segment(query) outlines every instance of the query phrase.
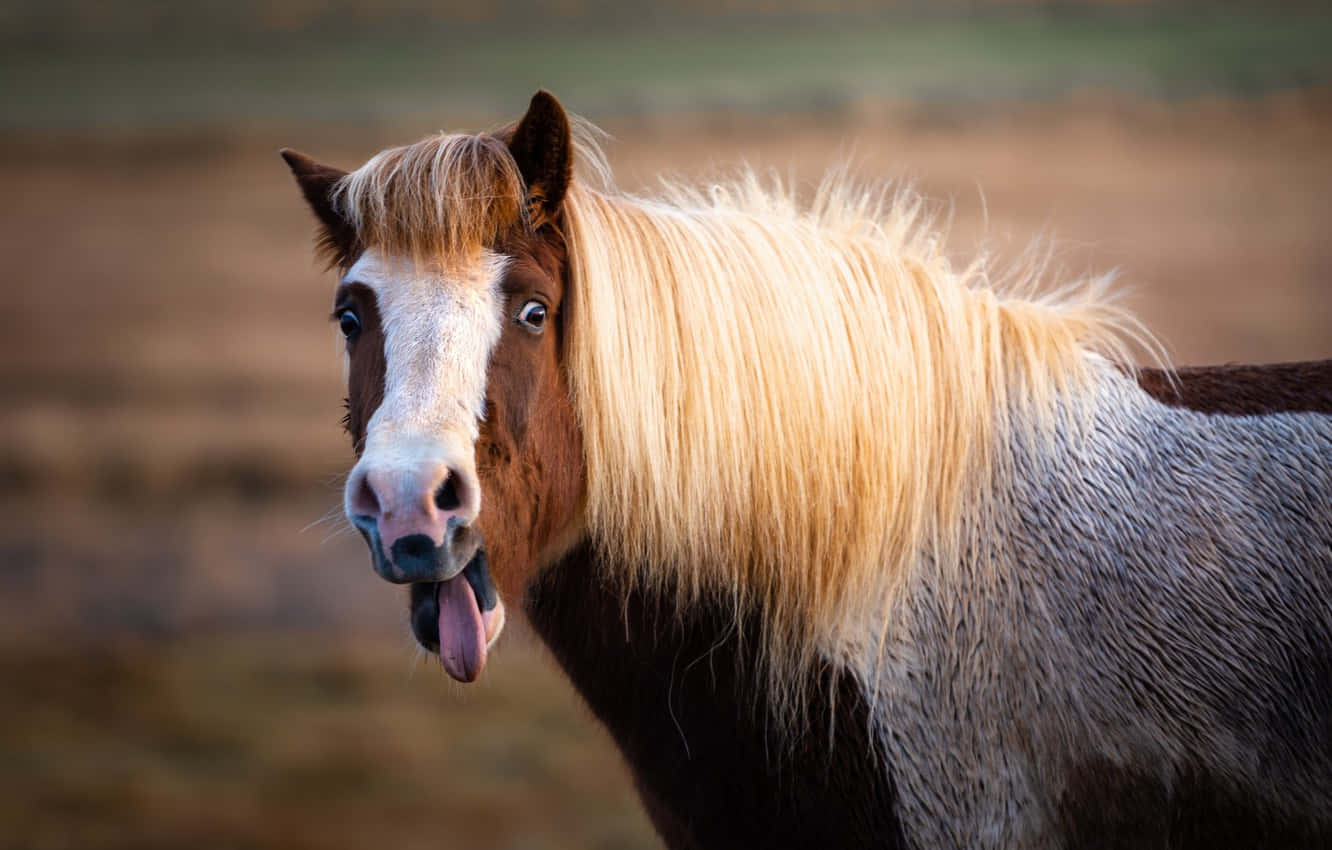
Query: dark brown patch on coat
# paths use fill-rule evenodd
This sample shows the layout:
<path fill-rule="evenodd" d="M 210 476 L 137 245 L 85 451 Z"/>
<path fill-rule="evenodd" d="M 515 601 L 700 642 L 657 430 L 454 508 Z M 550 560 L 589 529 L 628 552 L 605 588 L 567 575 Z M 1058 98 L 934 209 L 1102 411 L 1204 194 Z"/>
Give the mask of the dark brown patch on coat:
<path fill-rule="evenodd" d="M 1140 369 L 1137 374 L 1139 385 L 1161 403 L 1205 413 L 1233 415 L 1262 415 L 1287 412 L 1311 412 L 1332 414 L 1332 360 L 1257 365 L 1227 365 L 1181 368 L 1175 374 L 1175 383 L 1171 382 L 1169 373 L 1155 369 Z"/>
<path fill-rule="evenodd" d="M 340 286 L 335 294 L 333 316 L 335 322 L 344 310 L 351 309 L 358 315 L 361 329 L 346 342 L 348 358 L 348 391 L 344 424 L 358 457 L 363 452 L 366 426 L 382 401 L 385 389 L 386 360 L 384 336 L 375 292 L 363 283 L 352 282 Z"/>
<path fill-rule="evenodd" d="M 631 571 L 602 569 L 588 547 L 581 547 L 540 574 L 525 598 L 531 622 L 629 761 L 649 814 L 669 846 L 677 850 L 752 847 L 813 848 L 895 848 L 906 844 L 895 809 L 896 791 L 880 750 L 871 745 L 868 705 L 851 675 L 824 670 L 811 675 L 808 728 L 795 732 L 771 726 L 766 714 L 770 701 L 754 655 L 761 639 L 758 616 L 745 617 L 737 628 L 733 606 L 707 599 L 685 611 L 675 611 L 672 594 L 627 593 L 604 576 Z"/>
<path fill-rule="evenodd" d="M 1332 847 L 1332 833 L 1327 826 L 1303 822 L 1255 807 L 1254 803 L 1209 775 L 1190 771 L 1176 777 L 1169 787 L 1160 776 L 1134 771 L 1104 760 L 1079 765 L 1071 772 L 1058 812 L 1069 847 L 1123 850 L 1209 850 L 1222 848 L 1280 850 L 1303 850 Z"/>

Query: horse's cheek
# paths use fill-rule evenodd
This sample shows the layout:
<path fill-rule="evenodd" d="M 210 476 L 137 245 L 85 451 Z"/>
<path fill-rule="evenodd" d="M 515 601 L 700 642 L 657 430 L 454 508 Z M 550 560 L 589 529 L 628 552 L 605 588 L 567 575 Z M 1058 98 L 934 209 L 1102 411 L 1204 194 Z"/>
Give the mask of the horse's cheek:
<path fill-rule="evenodd" d="M 484 538 L 493 578 L 503 598 L 510 600 L 519 598 L 530 576 L 532 556 L 531 543 L 538 518 L 539 493 L 535 492 L 540 483 L 531 473 L 530 447 L 516 442 L 513 433 L 502 424 L 509 418 L 505 411 L 494 411 L 496 415 L 478 443 L 477 458 L 482 487 L 482 508 L 477 521 Z"/>
<path fill-rule="evenodd" d="M 499 429 L 484 427 L 476 448 L 477 463 L 482 491 L 482 506 L 476 522 L 483 536 L 493 578 L 503 598 L 511 599 L 513 572 L 517 560 L 514 543 L 524 538 L 515 533 L 513 517 L 515 495 L 511 480 L 511 469 L 514 464 L 514 447 L 506 434 L 493 433 Z"/>

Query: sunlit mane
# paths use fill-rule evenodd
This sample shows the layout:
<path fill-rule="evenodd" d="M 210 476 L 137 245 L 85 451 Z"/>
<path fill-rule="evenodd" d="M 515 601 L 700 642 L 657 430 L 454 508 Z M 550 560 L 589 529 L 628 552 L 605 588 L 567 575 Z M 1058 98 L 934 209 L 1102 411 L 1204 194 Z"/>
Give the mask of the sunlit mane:
<path fill-rule="evenodd" d="M 384 150 L 339 182 L 332 201 L 356 232 L 360 245 L 377 247 L 388 254 L 428 262 L 467 260 L 482 248 L 492 246 L 521 221 L 524 189 L 521 176 L 503 141 L 487 135 L 440 134 L 411 145 Z"/>
<path fill-rule="evenodd" d="M 766 669 L 784 711 L 800 703 L 800 674 L 827 657 L 840 662 L 863 641 L 867 605 L 885 618 L 923 557 L 946 565 L 962 552 L 985 552 L 993 488 L 1004 469 L 1006 440 L 1052 424 L 1057 398 L 1079 393 L 1094 353 L 1122 362 L 1137 326 L 1106 299 L 1102 280 L 1033 296 L 1034 267 L 1001 293 L 981 261 L 958 269 L 948 261 L 918 196 L 828 179 L 803 203 L 791 189 L 747 173 L 727 183 L 695 189 L 670 184 L 654 200 L 626 196 L 603 180 L 575 179 L 563 206 L 571 269 L 564 357 L 585 446 L 587 474 L 586 532 L 621 580 L 677 594 L 683 606 L 705 591 L 724 593 L 740 611 L 761 611 Z M 340 198 L 365 241 L 420 256 L 466 254 L 520 220 L 521 183 L 501 144 L 490 137 L 443 136 L 381 154 L 345 180 Z M 584 132 L 578 165 L 605 173 L 602 155 Z"/>

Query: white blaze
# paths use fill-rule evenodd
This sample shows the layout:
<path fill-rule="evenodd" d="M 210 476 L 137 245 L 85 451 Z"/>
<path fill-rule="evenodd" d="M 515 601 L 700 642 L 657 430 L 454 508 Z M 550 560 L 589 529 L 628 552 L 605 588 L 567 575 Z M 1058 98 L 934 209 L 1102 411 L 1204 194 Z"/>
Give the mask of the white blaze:
<path fill-rule="evenodd" d="M 488 359 L 503 329 L 503 298 L 498 287 L 507 258 L 484 250 L 475 264 L 466 268 L 446 270 L 419 266 L 407 260 L 382 256 L 373 249 L 367 250 L 343 278 L 348 283 L 361 283 L 375 291 L 384 339 L 386 366 L 383 400 L 367 424 L 364 452 L 358 464 L 367 468 L 408 470 L 441 461 L 475 483 L 474 446 L 483 412 Z M 479 511 L 479 492 L 474 485 L 459 494 L 472 515 Z"/>

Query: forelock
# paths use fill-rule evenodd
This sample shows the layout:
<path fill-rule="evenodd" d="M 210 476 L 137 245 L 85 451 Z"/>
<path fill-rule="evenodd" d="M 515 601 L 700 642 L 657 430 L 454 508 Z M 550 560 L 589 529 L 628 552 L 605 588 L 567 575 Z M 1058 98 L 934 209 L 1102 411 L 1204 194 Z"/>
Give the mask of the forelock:
<path fill-rule="evenodd" d="M 439 134 L 407 146 L 386 149 L 343 178 L 334 189 L 332 203 L 355 232 L 360 248 L 377 248 L 385 255 L 407 258 L 422 263 L 450 265 L 475 259 L 481 250 L 494 247 L 517 228 L 524 227 L 524 184 L 517 166 L 503 141 L 491 135 Z"/>

